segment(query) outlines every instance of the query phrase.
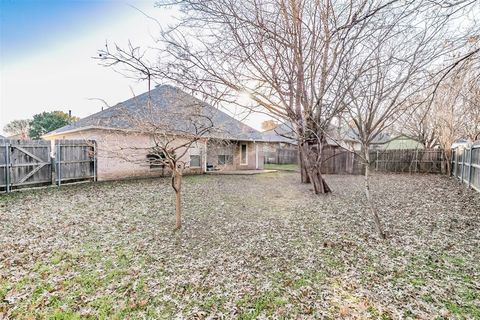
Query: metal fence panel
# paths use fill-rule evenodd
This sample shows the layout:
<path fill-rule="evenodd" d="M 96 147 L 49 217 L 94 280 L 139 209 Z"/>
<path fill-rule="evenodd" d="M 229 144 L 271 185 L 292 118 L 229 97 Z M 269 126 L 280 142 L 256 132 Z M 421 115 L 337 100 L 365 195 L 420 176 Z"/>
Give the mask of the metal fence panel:
<path fill-rule="evenodd" d="M 469 147 L 461 146 L 457 147 L 452 150 L 452 161 L 451 165 L 452 169 L 452 175 L 463 183 L 467 185 L 467 187 L 472 188 L 480 192 L 480 145 L 474 145 Z"/>

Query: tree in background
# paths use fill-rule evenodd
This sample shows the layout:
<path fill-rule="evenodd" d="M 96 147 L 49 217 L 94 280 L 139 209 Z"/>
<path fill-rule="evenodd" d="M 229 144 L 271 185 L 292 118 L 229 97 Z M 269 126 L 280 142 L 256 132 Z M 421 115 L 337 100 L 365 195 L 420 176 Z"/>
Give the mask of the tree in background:
<path fill-rule="evenodd" d="M 31 139 L 40 139 L 42 135 L 72 123 L 79 120 L 79 118 L 68 114 L 64 112 L 60 111 L 53 111 L 51 112 L 44 112 L 33 116 L 33 119 L 30 123 L 29 135 Z"/>
<path fill-rule="evenodd" d="M 263 121 L 261 125 L 262 130 L 267 131 L 275 129 L 279 124 L 273 120 L 265 120 L 267 121 Z"/>
<path fill-rule="evenodd" d="M 423 144 L 427 150 L 438 146 L 444 152 L 446 173 L 450 174 L 451 168 L 452 144 L 461 138 L 471 142 L 480 139 L 480 92 L 479 85 L 480 73 L 478 69 L 478 60 L 471 56 L 460 65 L 442 78 L 442 81 L 435 86 L 435 93 L 430 99 L 426 97 L 430 94 L 428 90 L 424 90 L 414 97 L 414 104 L 418 105 L 403 116 L 403 120 L 398 123 L 401 132 Z"/>
<path fill-rule="evenodd" d="M 3 130 L 10 135 L 14 136 L 18 136 L 19 138 L 23 140 L 28 138 L 28 135 L 30 127 L 30 122 L 32 121 L 25 119 L 21 119 L 23 120 L 14 120 L 9 123 L 5 126 Z"/>
<path fill-rule="evenodd" d="M 426 103 L 424 103 L 402 115 L 399 122 L 396 125 L 396 129 L 395 131 L 419 142 L 425 149 L 430 150 L 438 146 L 437 128 L 436 117 L 430 111 L 430 106 Z M 418 99 L 424 99 L 424 97 L 418 97 Z"/>

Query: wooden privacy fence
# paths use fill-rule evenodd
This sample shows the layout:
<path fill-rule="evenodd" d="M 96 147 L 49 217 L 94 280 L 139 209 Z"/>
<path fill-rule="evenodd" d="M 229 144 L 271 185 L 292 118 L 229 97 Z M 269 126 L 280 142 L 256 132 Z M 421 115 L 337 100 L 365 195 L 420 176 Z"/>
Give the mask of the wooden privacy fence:
<path fill-rule="evenodd" d="M 374 171 L 400 173 L 427 173 L 446 174 L 445 160 L 443 150 L 439 149 L 432 150 L 414 149 L 396 149 L 394 150 L 373 150 L 369 152 L 370 160 L 370 169 Z M 365 162 L 363 158 L 358 154 L 340 147 L 328 145 L 323 147 L 323 161 L 321 167 L 322 174 L 363 174 Z M 284 164 L 294 164 L 298 163 L 298 153 L 296 149 L 288 148 L 279 148 L 274 152 L 265 151 L 265 163 Z"/>
<path fill-rule="evenodd" d="M 362 174 L 363 162 L 359 156 L 355 153 L 336 146 L 328 146 L 323 148 L 323 154 L 324 160 L 322 163 L 321 170 L 323 174 Z"/>
<path fill-rule="evenodd" d="M 445 168 L 445 163 L 443 150 L 439 149 L 430 150 L 416 149 L 400 149 L 396 150 L 384 150 L 370 151 L 370 168 L 373 170 L 385 172 L 414 173 L 446 173 Z"/>
<path fill-rule="evenodd" d="M 480 144 L 469 146 L 460 146 L 452 149 L 452 175 L 457 178 L 462 182 L 466 184 L 470 188 L 472 188 L 480 192 Z"/>
<path fill-rule="evenodd" d="M 24 187 L 28 187 L 55 184 L 59 186 L 63 183 L 73 182 L 85 180 L 96 180 L 96 146 L 94 141 L 76 140 L 57 140 L 53 142 L 40 140 L 14 140 L 0 139 L 0 192 L 7 192 Z"/>
<path fill-rule="evenodd" d="M 398 149 L 400 150 L 373 150 L 369 152 L 370 160 L 370 169 L 373 171 L 390 172 L 405 173 L 445 173 L 445 164 L 443 152 L 442 150 Z M 329 146 L 324 149 L 324 160 L 322 164 L 322 173 L 329 174 L 364 174 L 364 169 L 365 161 L 360 155 L 342 148 Z"/>
<path fill-rule="evenodd" d="M 297 164 L 298 162 L 298 150 L 295 148 L 278 148 L 274 151 L 265 151 L 264 154 L 264 163 L 267 164 Z"/>

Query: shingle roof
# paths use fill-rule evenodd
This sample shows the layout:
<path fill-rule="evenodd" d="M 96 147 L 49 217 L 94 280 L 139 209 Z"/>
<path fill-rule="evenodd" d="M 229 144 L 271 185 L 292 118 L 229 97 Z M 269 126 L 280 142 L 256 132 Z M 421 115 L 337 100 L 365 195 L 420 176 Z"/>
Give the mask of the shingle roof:
<path fill-rule="evenodd" d="M 153 107 L 161 117 L 168 120 L 169 124 L 177 128 L 188 128 L 188 117 L 183 117 L 178 110 L 187 109 L 186 105 L 194 103 L 201 106 L 202 113 L 211 119 L 215 128 L 213 133 L 206 135 L 236 140 L 261 140 L 262 136 L 260 132 L 237 120 L 225 113 L 210 105 L 205 103 L 177 88 L 169 85 L 161 85 L 150 91 L 150 95 Z M 148 93 L 144 93 L 140 95 L 99 112 L 83 118 L 76 122 L 60 128 L 46 134 L 46 136 L 56 134 L 63 133 L 74 130 L 88 129 L 93 127 L 111 129 L 135 129 L 125 112 L 132 114 L 142 115 L 146 107 L 148 99 Z"/>

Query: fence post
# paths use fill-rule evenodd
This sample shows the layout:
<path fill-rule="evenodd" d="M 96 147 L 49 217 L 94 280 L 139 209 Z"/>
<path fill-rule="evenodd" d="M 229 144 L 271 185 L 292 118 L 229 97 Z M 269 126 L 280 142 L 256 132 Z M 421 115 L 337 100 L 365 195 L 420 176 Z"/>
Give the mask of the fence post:
<path fill-rule="evenodd" d="M 468 184 L 468 188 L 471 188 L 472 170 L 472 157 L 473 149 L 473 145 L 470 146 L 469 163 L 469 171 Z"/>
<path fill-rule="evenodd" d="M 10 145 L 11 144 L 7 143 L 5 145 L 5 179 L 6 189 L 5 189 L 7 193 L 11 191 L 10 188 Z"/>
<path fill-rule="evenodd" d="M 55 179 L 56 175 L 56 171 L 55 164 L 56 164 L 54 156 L 53 158 L 51 153 L 50 155 L 50 166 L 51 184 L 54 185 L 56 184 Z"/>
<path fill-rule="evenodd" d="M 375 171 L 378 171 L 378 162 L 379 154 L 379 150 L 377 150 L 376 153 L 375 167 Z"/>
<path fill-rule="evenodd" d="M 56 166 L 57 172 L 57 184 L 59 188 L 61 185 L 61 143 L 57 139 L 56 142 L 58 142 L 58 143 L 56 147 L 56 156 L 57 168 Z"/>

